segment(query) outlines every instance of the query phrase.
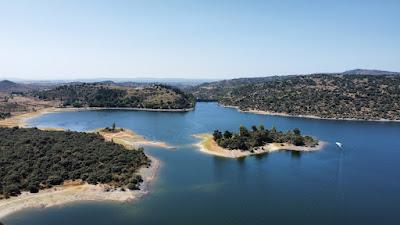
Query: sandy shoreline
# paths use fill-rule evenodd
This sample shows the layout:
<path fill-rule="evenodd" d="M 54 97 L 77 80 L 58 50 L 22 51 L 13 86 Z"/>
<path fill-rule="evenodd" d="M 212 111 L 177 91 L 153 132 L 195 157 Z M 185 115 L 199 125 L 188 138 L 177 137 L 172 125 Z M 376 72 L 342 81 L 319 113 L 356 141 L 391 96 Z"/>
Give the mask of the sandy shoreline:
<path fill-rule="evenodd" d="M 26 127 L 27 125 L 26 120 L 48 113 L 56 112 L 60 111 L 59 108 L 51 107 L 47 108 L 46 108 L 38 110 L 34 112 L 31 112 L 13 116 L 9 118 L 3 119 L 5 120 L 0 120 L 0 126 L 11 127 L 17 126 L 22 127 Z"/>
<path fill-rule="evenodd" d="M 326 143 L 320 140 L 318 145 L 314 147 L 297 146 L 289 144 L 283 143 L 284 144 L 278 143 L 270 143 L 256 149 L 252 152 L 248 151 L 235 150 L 231 150 L 220 147 L 213 139 L 212 134 L 195 134 L 192 136 L 201 139 L 200 143 L 195 144 L 201 152 L 222 157 L 233 158 L 239 158 L 248 156 L 253 155 L 262 154 L 282 150 L 292 151 L 305 152 L 316 151 L 322 149 Z"/>
<path fill-rule="evenodd" d="M 254 109 L 244 110 L 238 109 L 240 108 L 236 106 L 224 105 L 218 103 L 218 105 L 219 105 L 223 107 L 236 109 L 238 111 L 244 113 L 251 113 L 263 115 L 281 116 L 286 117 L 304 118 L 311 119 L 325 120 L 342 121 L 350 121 L 369 122 L 400 122 L 400 120 L 390 120 L 386 119 L 372 120 L 368 120 L 348 118 L 326 118 L 310 115 L 293 115 L 285 113 L 281 113 L 269 111 L 265 111 Z"/>
<path fill-rule="evenodd" d="M 124 145 L 127 149 L 132 149 L 145 146 L 151 146 L 169 149 L 175 149 L 175 147 L 168 144 L 168 143 L 160 141 L 151 141 L 146 139 L 142 136 L 129 129 L 123 128 L 123 131 L 113 132 L 105 132 L 101 130 L 103 129 L 97 129 L 91 132 L 96 132 L 103 136 L 104 137 L 106 141 L 112 141 L 116 143 Z"/>

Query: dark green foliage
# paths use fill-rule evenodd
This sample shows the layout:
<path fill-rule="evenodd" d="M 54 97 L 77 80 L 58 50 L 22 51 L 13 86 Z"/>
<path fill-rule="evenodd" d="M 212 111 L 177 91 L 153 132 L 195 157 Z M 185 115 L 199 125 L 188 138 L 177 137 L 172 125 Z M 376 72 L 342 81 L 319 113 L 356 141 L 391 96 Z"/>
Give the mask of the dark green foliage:
<path fill-rule="evenodd" d="M 215 130 L 213 134 L 213 138 L 215 141 L 222 138 L 222 133 L 220 131 L 216 130 Z"/>
<path fill-rule="evenodd" d="M 166 109 L 184 109 L 193 108 L 195 104 L 195 98 L 190 94 L 186 94 L 176 88 L 164 85 L 150 85 L 140 88 L 94 83 L 84 83 L 80 84 L 63 85 L 50 90 L 40 91 L 33 94 L 43 100 L 52 100 L 57 99 L 61 100 L 64 106 L 83 107 L 109 107 L 132 108 Z"/>
<path fill-rule="evenodd" d="M 11 113 L 9 112 L 0 112 L 0 119 L 5 119 L 11 117 Z"/>
<path fill-rule="evenodd" d="M 377 120 L 381 119 L 400 120 L 400 76 L 396 75 L 381 75 L 377 76 L 367 75 L 316 74 L 314 75 L 277 77 L 255 78 L 247 78 L 216 82 L 200 85 L 188 91 L 194 94 L 197 98 L 206 99 L 214 99 L 224 105 L 235 106 L 243 110 L 255 109 L 259 110 L 292 115 L 298 115 L 317 116 L 323 118 L 346 118 L 366 120 Z"/>
<path fill-rule="evenodd" d="M 239 135 L 242 137 L 248 137 L 250 134 L 246 127 L 244 126 L 240 126 L 239 131 Z"/>
<path fill-rule="evenodd" d="M 138 168 L 149 165 L 150 161 L 143 152 L 143 149 L 133 150 L 126 150 L 122 145 L 104 141 L 103 137 L 97 134 L 92 134 L 76 132 L 52 131 L 44 131 L 34 128 L 19 128 L 0 128 L 0 196 L 6 197 L 19 195 L 21 191 L 28 191 L 35 193 L 41 189 L 61 184 L 67 180 L 82 180 L 91 184 L 104 183 L 108 183 L 117 187 L 121 187 L 125 186 L 131 189 L 138 189 L 142 178 L 136 174 Z"/>
<path fill-rule="evenodd" d="M 297 128 L 292 131 L 284 132 L 278 132 L 274 126 L 271 130 L 265 129 L 262 125 L 257 128 L 256 126 L 252 126 L 252 131 L 248 131 L 246 127 L 240 125 L 239 133 L 232 133 L 228 131 L 224 131 L 224 135 L 218 130 L 214 131 L 213 136 L 214 139 L 218 145 L 224 148 L 231 149 L 250 150 L 250 152 L 254 148 L 259 147 L 271 142 L 280 143 L 287 143 L 292 144 L 298 146 L 308 146 L 313 147 L 317 145 L 318 141 L 309 136 L 301 136 L 301 131 Z"/>
<path fill-rule="evenodd" d="M 225 131 L 223 137 L 226 139 L 230 139 L 232 137 L 232 133 L 228 131 Z"/>

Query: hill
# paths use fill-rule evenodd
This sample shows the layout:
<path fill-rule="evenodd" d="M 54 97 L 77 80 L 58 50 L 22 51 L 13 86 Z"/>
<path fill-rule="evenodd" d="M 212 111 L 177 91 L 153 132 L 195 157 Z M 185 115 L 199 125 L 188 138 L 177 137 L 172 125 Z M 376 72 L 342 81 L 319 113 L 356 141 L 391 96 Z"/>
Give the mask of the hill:
<path fill-rule="evenodd" d="M 275 80 L 280 80 L 286 78 L 290 76 L 272 76 L 268 77 L 264 77 L 246 78 L 241 78 L 211 82 L 204 83 L 196 86 L 184 88 L 185 91 L 194 95 L 197 101 L 216 101 L 222 97 L 227 93 L 235 89 L 240 87 L 257 83 L 261 83 L 270 81 Z"/>
<path fill-rule="evenodd" d="M 7 80 L 3 80 L 1 81 L 0 82 L 0 93 L 7 94 L 14 92 L 17 92 L 22 93 L 31 91 L 35 90 L 39 90 L 47 88 L 53 86 L 49 84 L 37 84 L 33 83 L 29 84 L 22 83 L 18 83 Z"/>
<path fill-rule="evenodd" d="M 371 76 L 367 75 L 319 74 L 312 75 L 290 76 L 281 77 L 255 78 L 249 78 L 233 81 L 226 81 L 210 83 L 197 86 L 191 90 L 197 99 L 215 100 L 224 105 L 235 106 L 243 110 L 259 110 L 274 113 L 281 113 L 296 116 L 300 115 L 305 116 L 314 116 L 324 118 L 343 119 L 378 120 L 382 119 L 393 120 L 400 120 L 400 76 L 390 75 Z"/>
<path fill-rule="evenodd" d="M 194 97 L 190 94 L 186 94 L 178 89 L 164 85 L 156 84 L 132 87 L 134 86 L 124 86 L 115 84 L 112 82 L 104 82 L 100 83 L 80 83 L 64 85 L 48 90 L 35 92 L 34 96 L 44 100 L 61 100 L 64 106 L 83 107 L 110 107 L 133 108 L 176 110 L 179 109 L 189 109 L 194 107 L 195 103 Z"/>
<path fill-rule="evenodd" d="M 4 80 L 0 81 L 0 92 L 9 93 L 7 92 L 16 91 L 26 90 L 26 87 L 24 85 L 20 84 L 7 80 Z"/>
<path fill-rule="evenodd" d="M 341 74 L 346 75 L 373 75 L 377 76 L 382 75 L 400 75 L 400 73 L 398 72 L 394 72 L 378 70 L 359 69 L 358 69 L 356 69 L 352 70 L 346 71 Z"/>

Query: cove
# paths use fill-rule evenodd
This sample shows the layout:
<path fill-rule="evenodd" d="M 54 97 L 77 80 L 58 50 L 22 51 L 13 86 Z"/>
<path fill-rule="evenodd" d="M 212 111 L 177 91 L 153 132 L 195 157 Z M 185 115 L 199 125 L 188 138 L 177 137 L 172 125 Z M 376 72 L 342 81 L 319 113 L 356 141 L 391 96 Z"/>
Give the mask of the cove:
<path fill-rule="evenodd" d="M 194 111 L 188 112 L 155 112 L 112 110 L 64 112 L 46 114 L 28 121 L 30 126 L 45 127 L 59 127 L 79 131 L 86 131 L 101 127 L 110 126 L 114 121 L 118 126 L 131 129 L 151 140 L 163 141 L 177 147 L 174 151 L 146 146 L 145 151 L 161 160 L 162 164 L 156 180 L 151 187 L 150 194 L 133 203 L 81 202 L 53 208 L 24 210 L 6 217 L 3 221 L 6 225 L 101 224 L 127 225 L 134 224 L 321 224 L 400 224 L 400 217 L 397 212 L 400 207 L 400 168 L 400 123 L 390 122 L 366 122 L 321 120 L 250 114 L 219 106 L 215 103 L 198 103 Z M 278 152 L 241 159 L 228 159 L 203 154 L 193 145 L 199 141 L 192 134 L 210 132 L 216 129 L 225 130 L 236 130 L 241 125 L 249 126 L 261 124 L 267 127 L 275 126 L 280 130 L 288 130 L 298 127 L 304 132 L 328 143 L 323 150 L 308 153 Z M 335 141 L 340 141 L 345 146 L 342 150 L 336 147 Z"/>

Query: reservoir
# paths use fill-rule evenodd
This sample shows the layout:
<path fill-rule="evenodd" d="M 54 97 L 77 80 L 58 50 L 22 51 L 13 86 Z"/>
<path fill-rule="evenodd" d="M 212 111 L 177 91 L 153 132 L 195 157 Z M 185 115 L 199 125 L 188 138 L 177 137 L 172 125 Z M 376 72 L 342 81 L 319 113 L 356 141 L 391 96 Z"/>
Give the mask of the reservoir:
<path fill-rule="evenodd" d="M 199 225 L 216 224 L 220 225 L 259 224 L 364 224 L 400 224 L 400 130 L 400 123 L 392 122 L 368 122 L 323 120 L 242 113 L 234 109 L 222 107 L 215 103 L 198 103 L 194 111 L 186 112 L 154 112 L 119 110 L 107 110 L 49 113 L 28 121 L 30 126 L 45 127 L 58 127 L 78 131 L 86 131 L 108 126 L 115 122 L 118 127 L 128 128 L 152 140 L 164 141 L 176 147 L 172 150 L 146 146 L 145 152 L 161 160 L 161 166 L 156 179 L 151 185 L 150 193 L 137 201 L 124 203 L 100 202 L 79 202 L 62 206 L 42 209 L 28 209 L 8 216 L 2 222 L 6 225 L 85 225 L 89 224 L 106 225 L 158 224 L 185 225 Z M 222 158 L 205 154 L 199 151 L 195 145 L 199 140 L 191 136 L 199 133 L 212 132 L 216 129 L 237 131 L 240 125 L 250 126 L 263 124 L 267 128 L 274 126 L 279 130 L 300 129 L 304 134 L 313 136 L 328 143 L 322 150 L 315 152 L 295 152 L 283 151 L 237 159 Z M 342 148 L 337 147 L 336 142 L 343 144 Z"/>

